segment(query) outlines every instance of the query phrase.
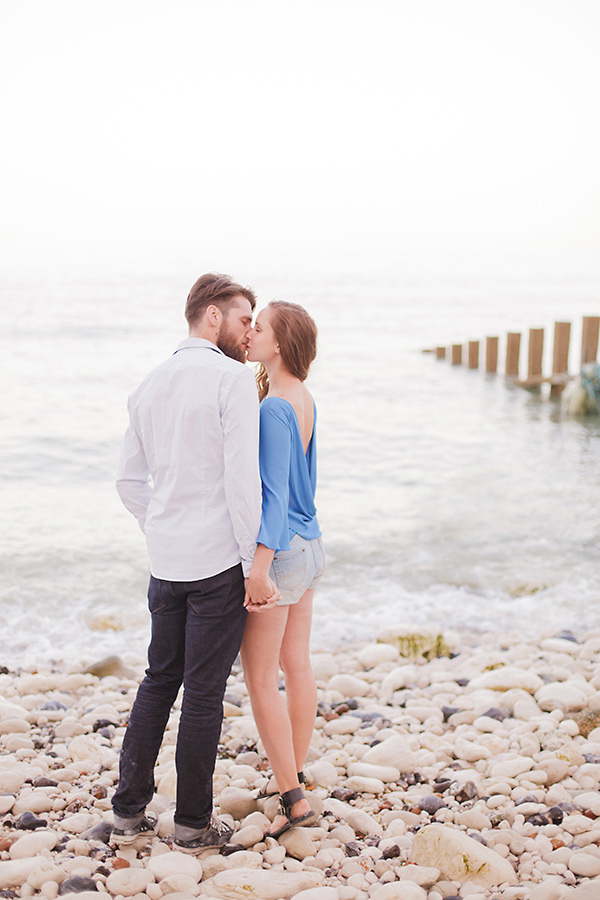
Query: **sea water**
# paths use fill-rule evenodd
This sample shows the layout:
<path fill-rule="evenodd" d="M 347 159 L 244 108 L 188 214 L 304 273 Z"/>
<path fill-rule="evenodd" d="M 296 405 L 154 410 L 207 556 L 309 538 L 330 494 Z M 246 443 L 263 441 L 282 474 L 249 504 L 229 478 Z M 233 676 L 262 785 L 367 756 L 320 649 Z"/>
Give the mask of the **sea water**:
<path fill-rule="evenodd" d="M 330 563 L 315 598 L 313 645 L 316 649 L 374 637 L 382 626 L 398 623 L 439 628 L 471 643 L 484 631 L 552 634 L 569 629 L 577 635 L 600 625 L 600 418 L 572 419 L 544 392 L 530 392 L 506 382 L 502 372 L 494 376 L 437 360 L 423 349 L 499 334 L 501 369 L 506 331 L 522 331 L 525 346 L 529 327 L 546 327 L 545 372 L 549 371 L 553 322 L 572 321 L 571 373 L 578 370 L 582 315 L 600 315 L 600 276 L 547 276 L 542 272 L 532 276 L 477 276 L 293 277 L 285 273 L 256 276 L 259 306 L 274 298 L 301 302 L 313 315 L 319 327 L 319 355 L 308 382 L 318 406 L 318 512 Z M 34 666 L 60 660 L 78 666 L 110 654 L 142 660 L 150 631 L 145 597 L 148 575 L 144 537 L 115 494 L 114 479 L 126 417 L 126 397 L 149 370 L 170 354 L 186 333 L 182 312 L 189 284 L 175 271 L 150 278 L 137 271 L 105 273 L 90 271 L 57 275 L 15 274 L 2 276 L 2 400 L 1 418 L 2 545 L 0 549 L 0 665 Z"/>

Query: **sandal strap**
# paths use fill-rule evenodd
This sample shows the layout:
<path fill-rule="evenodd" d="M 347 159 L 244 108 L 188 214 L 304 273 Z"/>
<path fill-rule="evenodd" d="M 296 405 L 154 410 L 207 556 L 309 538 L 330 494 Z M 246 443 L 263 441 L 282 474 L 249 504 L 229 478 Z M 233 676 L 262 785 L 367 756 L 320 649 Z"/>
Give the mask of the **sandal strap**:
<path fill-rule="evenodd" d="M 280 796 L 280 807 L 282 814 L 288 817 L 291 815 L 291 810 L 295 803 L 303 799 L 304 799 L 304 792 L 302 786 L 283 793 Z"/>

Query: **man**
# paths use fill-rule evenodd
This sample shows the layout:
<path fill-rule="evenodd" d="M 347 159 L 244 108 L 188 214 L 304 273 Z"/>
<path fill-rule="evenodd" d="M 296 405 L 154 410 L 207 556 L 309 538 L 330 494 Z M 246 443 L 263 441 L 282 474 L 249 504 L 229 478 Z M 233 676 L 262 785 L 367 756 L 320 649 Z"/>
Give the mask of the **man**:
<path fill-rule="evenodd" d="M 212 780 L 222 721 L 222 702 L 228 676 L 240 646 L 245 624 L 244 579 L 252 563 L 260 521 L 261 490 L 258 463 L 258 395 L 252 371 L 243 363 L 256 300 L 253 292 L 220 275 L 206 274 L 192 286 L 185 308 L 190 336 L 180 344 L 173 356 L 153 370 L 129 399 L 130 422 L 124 440 L 117 485 L 122 502 L 136 517 L 146 537 L 151 567 L 148 600 L 153 622 L 146 675 L 138 690 L 121 750 L 119 786 L 113 798 L 114 822 L 111 841 L 123 845 L 156 833 L 157 816 L 145 810 L 154 792 L 153 771 L 170 711 L 183 682 L 184 690 L 176 752 L 177 784 L 174 847 L 192 854 L 227 844 L 232 830 L 212 814 Z"/>

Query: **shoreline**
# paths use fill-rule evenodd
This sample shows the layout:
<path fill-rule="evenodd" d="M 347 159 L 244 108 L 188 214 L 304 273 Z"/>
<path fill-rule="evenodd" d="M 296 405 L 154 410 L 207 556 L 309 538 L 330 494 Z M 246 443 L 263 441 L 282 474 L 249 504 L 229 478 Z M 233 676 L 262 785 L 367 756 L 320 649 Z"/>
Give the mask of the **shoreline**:
<path fill-rule="evenodd" d="M 398 626 L 381 632 L 377 642 L 347 645 L 312 654 L 319 693 L 319 712 L 305 769 L 310 803 L 321 816 L 315 826 L 292 829 L 277 842 L 260 836 L 276 810 L 277 800 L 258 802 L 252 794 L 266 781 L 266 766 L 239 666 L 234 666 L 225 699 L 225 715 L 214 781 L 215 805 L 237 825 L 230 854 L 193 858 L 171 851 L 178 700 L 170 719 L 156 769 L 157 792 L 150 806 L 159 816 L 159 836 L 146 846 L 117 850 L 109 846 L 110 800 L 118 774 L 118 751 L 143 668 L 106 660 L 104 670 L 71 672 L 48 665 L 35 672 L 2 670 L 0 677 L 0 887 L 16 896 L 52 899 L 75 883 L 82 899 L 98 895 L 153 900 L 197 897 L 320 900 L 438 900 L 464 896 L 476 900 L 596 900 L 600 893 L 600 630 L 577 639 L 569 635 L 533 639 L 514 635 L 477 635 L 473 646 L 425 629 Z"/>

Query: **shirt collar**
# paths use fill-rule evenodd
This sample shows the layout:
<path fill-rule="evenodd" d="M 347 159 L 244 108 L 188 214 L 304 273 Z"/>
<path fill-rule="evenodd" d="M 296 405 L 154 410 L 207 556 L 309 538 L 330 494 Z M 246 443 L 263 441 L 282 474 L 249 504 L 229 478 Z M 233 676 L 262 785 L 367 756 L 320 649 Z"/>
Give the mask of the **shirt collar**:
<path fill-rule="evenodd" d="M 212 350 L 222 355 L 224 355 L 220 349 L 213 343 L 205 339 L 189 337 L 188 338 L 180 342 L 173 354 L 174 355 L 181 350 L 188 349 L 207 349 Z"/>

